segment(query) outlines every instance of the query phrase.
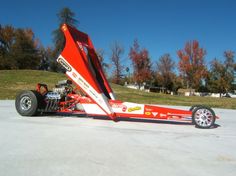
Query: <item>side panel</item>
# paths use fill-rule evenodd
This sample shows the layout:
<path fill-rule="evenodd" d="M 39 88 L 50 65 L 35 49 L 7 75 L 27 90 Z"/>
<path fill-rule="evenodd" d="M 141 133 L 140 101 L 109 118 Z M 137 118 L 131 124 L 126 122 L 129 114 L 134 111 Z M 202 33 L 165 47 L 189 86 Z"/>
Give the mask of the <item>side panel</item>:
<path fill-rule="evenodd" d="M 149 119 L 168 120 L 176 120 L 187 121 L 191 121 L 191 117 L 192 113 L 191 111 L 181 110 L 177 109 L 167 108 L 162 107 L 153 105 L 148 105 L 133 103 L 128 102 L 110 101 L 111 106 L 116 114 L 117 117 L 134 118 L 145 118 Z"/>

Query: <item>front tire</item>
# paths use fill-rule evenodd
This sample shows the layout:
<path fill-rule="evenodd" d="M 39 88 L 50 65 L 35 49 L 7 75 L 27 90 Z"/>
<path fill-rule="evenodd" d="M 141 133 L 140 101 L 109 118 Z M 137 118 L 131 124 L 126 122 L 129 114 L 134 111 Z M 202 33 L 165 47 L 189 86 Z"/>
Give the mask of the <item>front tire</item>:
<path fill-rule="evenodd" d="M 202 106 L 203 105 L 194 105 L 190 107 L 189 111 L 193 111 L 192 112 L 196 109 L 195 108 Z"/>
<path fill-rule="evenodd" d="M 32 91 L 26 90 L 27 91 L 23 91 L 18 94 L 15 101 L 15 106 L 18 113 L 23 116 L 33 116 L 37 115 L 38 112 L 41 107 L 43 100 L 42 95 L 36 91 Z"/>
<path fill-rule="evenodd" d="M 192 120 L 196 127 L 199 128 L 206 129 L 210 128 L 214 126 L 216 117 L 214 112 L 211 108 L 204 106 L 197 106 L 199 107 L 195 107 L 192 113 Z"/>

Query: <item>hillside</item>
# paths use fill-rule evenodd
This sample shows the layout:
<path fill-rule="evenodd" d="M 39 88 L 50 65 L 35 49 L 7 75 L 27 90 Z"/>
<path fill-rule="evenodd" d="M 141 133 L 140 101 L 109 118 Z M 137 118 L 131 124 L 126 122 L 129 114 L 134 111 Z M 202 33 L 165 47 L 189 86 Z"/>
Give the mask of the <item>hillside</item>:
<path fill-rule="evenodd" d="M 49 88 L 53 87 L 57 81 L 64 79 L 66 79 L 66 77 L 64 74 L 60 74 L 52 72 L 43 71 L 31 70 L 0 70 L 0 99 L 14 99 L 16 95 L 19 91 L 27 89 L 32 90 L 36 88 L 36 84 L 39 83 L 44 83 L 48 84 Z"/>
<path fill-rule="evenodd" d="M 224 98 L 218 99 L 220 98 L 202 97 L 193 97 L 175 96 L 156 93 L 149 93 L 137 90 L 129 89 L 119 85 L 111 84 L 112 87 L 116 95 L 117 99 L 124 101 L 152 104 L 171 105 L 179 105 L 190 106 L 196 104 L 204 104 L 213 107 L 236 109 L 236 99 L 230 98 Z M 27 70 L 0 70 L 0 99 L 14 99 L 17 93 L 18 92 L 25 89 L 35 89 L 36 84 L 39 82 L 48 84 L 49 88 L 51 88 L 60 80 L 66 79 L 66 75 L 50 72 L 45 71 Z"/>

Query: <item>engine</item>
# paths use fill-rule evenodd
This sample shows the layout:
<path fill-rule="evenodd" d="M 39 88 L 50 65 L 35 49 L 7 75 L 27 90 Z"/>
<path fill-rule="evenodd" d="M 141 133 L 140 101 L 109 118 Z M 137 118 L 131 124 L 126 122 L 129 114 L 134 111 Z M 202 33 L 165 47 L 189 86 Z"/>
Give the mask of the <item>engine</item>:
<path fill-rule="evenodd" d="M 46 96 L 45 94 L 45 99 L 46 105 L 45 110 L 46 112 L 50 112 L 55 111 L 59 109 L 59 105 L 60 101 L 64 101 L 67 100 L 67 94 L 72 93 L 73 89 L 71 85 L 72 83 L 72 81 L 68 80 L 62 80 L 64 81 L 59 81 L 58 84 L 56 84 L 52 91 L 47 92 Z"/>

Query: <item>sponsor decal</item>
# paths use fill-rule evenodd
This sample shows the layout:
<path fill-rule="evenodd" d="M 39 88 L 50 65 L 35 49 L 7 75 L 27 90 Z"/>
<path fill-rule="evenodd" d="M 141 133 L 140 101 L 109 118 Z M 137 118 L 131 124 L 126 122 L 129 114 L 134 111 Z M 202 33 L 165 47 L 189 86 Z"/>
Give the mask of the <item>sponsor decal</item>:
<path fill-rule="evenodd" d="M 115 103 L 111 105 L 113 108 L 123 108 L 124 105 L 122 104 L 117 104 Z"/>
<path fill-rule="evenodd" d="M 177 120 L 181 118 L 180 116 L 172 116 L 168 119 L 176 119 Z"/>
<path fill-rule="evenodd" d="M 145 112 L 145 115 L 149 115 L 147 116 L 151 115 L 151 112 Z"/>
<path fill-rule="evenodd" d="M 158 113 L 159 112 L 152 112 L 153 116 L 156 117 Z"/>
<path fill-rule="evenodd" d="M 122 111 L 125 112 L 127 108 L 127 106 L 123 106 Z"/>
<path fill-rule="evenodd" d="M 75 78 L 77 78 L 76 72 L 75 74 L 73 71 L 72 76 Z"/>
<path fill-rule="evenodd" d="M 91 90 L 88 91 L 97 99 L 98 99 L 98 97 L 95 92 L 94 92 Z"/>
<path fill-rule="evenodd" d="M 70 72 L 72 69 L 66 62 L 64 59 L 60 57 L 58 60 L 58 63 L 62 65 L 66 70 Z"/>
<path fill-rule="evenodd" d="M 123 113 L 124 112 L 128 109 L 127 108 L 125 105 L 122 109 Z"/>
<path fill-rule="evenodd" d="M 79 47 L 82 51 L 84 50 L 82 44 L 81 43 L 77 41 L 77 43 Z"/>
<path fill-rule="evenodd" d="M 89 86 L 82 78 L 78 78 L 78 81 L 82 84 L 84 88 L 88 89 L 89 87 Z"/>
<path fill-rule="evenodd" d="M 134 111 L 141 110 L 141 107 L 139 106 L 135 106 L 137 107 L 132 107 L 128 108 L 128 112 L 133 112 Z"/>
<path fill-rule="evenodd" d="M 127 108 L 128 107 L 122 104 L 115 104 L 117 103 L 113 104 L 112 105 L 111 104 L 112 108 L 122 109 L 123 112 L 125 112 Z"/>
<path fill-rule="evenodd" d="M 161 112 L 160 117 L 166 117 L 167 115 L 162 113 Z"/>

